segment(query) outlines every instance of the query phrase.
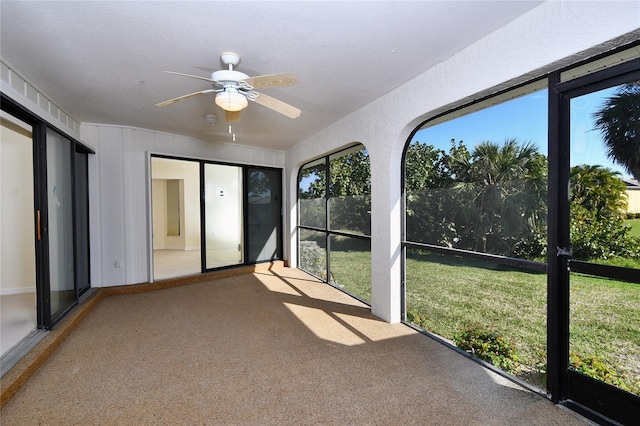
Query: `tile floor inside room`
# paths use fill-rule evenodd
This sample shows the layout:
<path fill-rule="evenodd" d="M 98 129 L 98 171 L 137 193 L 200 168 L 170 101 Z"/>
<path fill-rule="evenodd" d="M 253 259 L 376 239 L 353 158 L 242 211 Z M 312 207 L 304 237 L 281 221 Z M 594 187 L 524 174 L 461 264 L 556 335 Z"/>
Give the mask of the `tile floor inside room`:
<path fill-rule="evenodd" d="M 37 320 L 35 296 L 35 292 L 0 296 L 0 355 L 4 355 L 10 348 L 14 346 L 36 328 L 37 324 Z"/>

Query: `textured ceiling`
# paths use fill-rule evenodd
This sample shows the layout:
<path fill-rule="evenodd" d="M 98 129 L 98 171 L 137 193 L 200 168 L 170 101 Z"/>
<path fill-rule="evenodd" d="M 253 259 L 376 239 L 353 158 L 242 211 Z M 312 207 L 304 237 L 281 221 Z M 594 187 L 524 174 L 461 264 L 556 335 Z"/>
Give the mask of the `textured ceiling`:
<path fill-rule="evenodd" d="M 213 141 L 231 141 L 222 111 L 214 103 L 214 95 L 205 95 L 161 108 L 153 106 L 163 100 L 209 88 L 208 82 L 162 73 L 167 70 L 209 77 L 211 72 L 224 67 L 218 55 L 227 50 L 242 55 L 237 69 L 251 76 L 286 72 L 294 74 L 301 82 L 293 87 L 264 89 L 264 93 L 301 108 L 302 116 L 293 120 L 251 102 L 234 129 L 237 135 L 236 143 L 284 150 L 347 115 L 442 61 L 538 5 L 541 1 L 416 1 L 350 2 L 308 1 L 290 2 L 268 1 L 163 2 L 86 1 L 82 2 L 32 1 L 17 2 L 2 0 L 0 4 L 0 56 L 79 121 L 133 126 L 195 137 Z M 218 125 L 211 127 L 203 117 L 212 113 L 218 115 Z"/>

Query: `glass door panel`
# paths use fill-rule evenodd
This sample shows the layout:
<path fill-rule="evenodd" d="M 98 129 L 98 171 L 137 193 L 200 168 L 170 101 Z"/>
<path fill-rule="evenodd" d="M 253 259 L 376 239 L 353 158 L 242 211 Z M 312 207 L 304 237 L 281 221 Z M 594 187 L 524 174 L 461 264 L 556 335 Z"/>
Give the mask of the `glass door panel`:
<path fill-rule="evenodd" d="M 204 192 L 204 255 L 205 269 L 211 269 L 240 264 L 244 262 L 243 249 L 243 200 L 242 167 L 213 164 L 204 164 L 204 176 L 203 180 Z"/>
<path fill-rule="evenodd" d="M 0 197 L 3 201 L 0 206 L 0 355 L 4 355 L 8 351 L 37 327 L 35 233 L 34 228 L 34 188 L 32 127 L 12 116 L 3 112 L 1 117 L 0 136 Z"/>
<path fill-rule="evenodd" d="M 247 198 L 247 243 L 248 249 L 247 262 L 252 263 L 279 259 L 283 256 L 280 251 L 280 245 L 282 223 L 281 216 L 281 170 L 269 169 L 261 169 L 249 168 L 247 172 L 246 188 Z"/>
<path fill-rule="evenodd" d="M 52 131 L 47 129 L 46 155 L 47 161 L 47 194 L 48 216 L 49 266 L 49 284 L 50 316 L 53 321 L 76 301 L 74 263 L 73 196 L 71 141 Z"/>
<path fill-rule="evenodd" d="M 640 141 L 640 80 L 573 97 L 570 101 L 570 215 L 569 223 L 572 257 L 569 263 L 570 306 L 569 323 L 569 395 L 574 398 L 583 393 L 585 397 L 595 392 L 585 390 L 589 383 L 597 385 L 602 389 L 612 388 L 640 396 L 640 285 L 640 204 L 636 205 L 635 192 L 640 193 Z"/>

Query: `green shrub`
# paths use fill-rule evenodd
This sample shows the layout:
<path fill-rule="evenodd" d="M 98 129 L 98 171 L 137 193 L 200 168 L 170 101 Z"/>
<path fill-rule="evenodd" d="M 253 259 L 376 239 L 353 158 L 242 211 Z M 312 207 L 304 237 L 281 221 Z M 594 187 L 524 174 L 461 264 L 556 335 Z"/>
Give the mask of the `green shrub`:
<path fill-rule="evenodd" d="M 416 326 L 421 328 L 426 329 L 427 321 L 427 317 L 422 314 L 419 313 L 412 310 L 408 310 L 406 314 L 406 321 Z"/>
<path fill-rule="evenodd" d="M 570 223 L 570 232 L 574 258 L 581 260 L 596 259 L 608 259 L 613 257 L 634 258 L 640 258 L 640 240 L 630 235 L 630 227 L 624 224 L 622 217 L 611 215 L 601 215 L 596 211 L 590 210 L 580 205 L 572 204 L 572 213 Z"/>
<path fill-rule="evenodd" d="M 460 348 L 483 360 L 489 362 L 495 366 L 509 372 L 513 372 L 516 368 L 518 357 L 514 347 L 502 336 L 494 330 L 487 329 L 481 326 L 468 326 L 459 333 L 454 334 L 453 339 L 456 345 Z"/>
<path fill-rule="evenodd" d="M 570 367 L 575 370 L 591 377 L 612 385 L 629 392 L 640 394 L 640 383 L 631 381 L 624 375 L 616 371 L 614 367 L 597 356 L 591 355 L 584 356 L 574 353 L 570 353 Z"/>
<path fill-rule="evenodd" d="M 316 276 L 326 279 L 326 251 L 318 245 L 315 241 L 300 241 L 299 253 L 300 261 L 300 268 Z"/>

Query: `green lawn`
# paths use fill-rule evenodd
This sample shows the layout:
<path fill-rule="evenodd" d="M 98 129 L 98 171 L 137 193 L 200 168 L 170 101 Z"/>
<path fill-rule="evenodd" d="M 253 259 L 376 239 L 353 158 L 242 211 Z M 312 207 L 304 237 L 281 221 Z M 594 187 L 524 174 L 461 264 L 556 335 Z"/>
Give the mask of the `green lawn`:
<path fill-rule="evenodd" d="M 636 238 L 640 238 L 640 219 L 626 219 L 624 223 L 631 226 L 631 229 L 630 234 Z"/>
<path fill-rule="evenodd" d="M 546 275 L 472 260 L 429 254 L 410 253 L 407 261 L 406 292 L 407 310 L 420 315 L 420 326 L 449 340 L 466 326 L 472 324 L 491 328 L 497 331 L 516 347 L 520 364 L 514 375 L 544 389 L 546 357 Z M 640 285 L 619 282 L 571 274 L 571 335 L 570 350 L 583 358 L 595 356 L 624 376 L 623 381 L 626 388 L 640 395 Z M 331 251 L 332 279 L 347 291 L 370 302 L 371 280 L 370 251 L 346 250 Z"/>
<path fill-rule="evenodd" d="M 427 319 L 420 325 L 427 330 L 448 339 L 469 324 L 494 329 L 516 347 L 521 365 L 515 375 L 538 386 L 544 387 L 544 372 L 546 361 L 546 275 L 486 264 L 482 262 L 431 254 L 425 255 L 413 254 L 407 261 L 407 311 L 412 311 Z M 625 283 L 571 274 L 571 332 L 570 351 L 585 357 L 597 357 L 624 377 L 624 387 L 640 394 L 640 285 Z"/>
<path fill-rule="evenodd" d="M 369 303 L 371 302 L 371 267 L 370 252 L 366 251 L 331 251 L 331 272 L 333 284 Z"/>

